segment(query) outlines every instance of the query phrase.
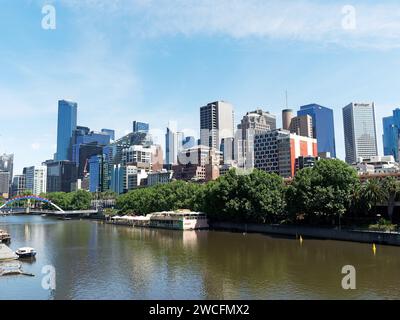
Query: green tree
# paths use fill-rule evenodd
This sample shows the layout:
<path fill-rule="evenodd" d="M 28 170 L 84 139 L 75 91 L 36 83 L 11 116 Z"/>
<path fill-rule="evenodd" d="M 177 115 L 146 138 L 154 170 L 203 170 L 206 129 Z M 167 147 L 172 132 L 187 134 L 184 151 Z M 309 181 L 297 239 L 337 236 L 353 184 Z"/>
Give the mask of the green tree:
<path fill-rule="evenodd" d="M 391 222 L 393 222 L 393 215 L 395 203 L 397 197 L 400 191 L 400 186 L 399 182 L 396 178 L 392 177 L 387 177 L 385 178 L 384 178 L 381 184 L 384 194 L 385 199 L 388 203 L 388 216 Z"/>
<path fill-rule="evenodd" d="M 53 203 L 60 207 L 64 210 L 69 210 L 71 207 L 71 203 L 72 193 L 57 192 L 53 192 L 55 193 L 51 193 L 43 194 L 40 196 L 48 199 Z M 54 210 L 54 206 L 53 208 L 50 204 L 44 204 L 41 206 L 45 209 L 50 210 Z"/>
<path fill-rule="evenodd" d="M 286 195 L 287 205 L 287 209 L 293 222 L 302 219 L 306 222 L 312 224 L 334 224 L 350 209 L 351 205 L 354 188 L 359 184 L 359 179 L 355 170 L 344 162 L 336 159 L 322 159 L 312 168 L 307 168 L 299 171 L 296 175 L 292 183 L 288 188 Z"/>
<path fill-rule="evenodd" d="M 385 201 L 386 197 L 386 195 L 382 187 L 380 180 L 376 179 L 368 179 L 363 185 L 363 193 L 364 195 L 363 200 L 368 209 L 368 211 L 371 211 L 376 214 L 376 210 L 378 203 L 381 203 Z"/>
<path fill-rule="evenodd" d="M 196 204 L 195 200 L 199 189 L 202 188 L 201 185 L 189 182 L 179 181 L 175 181 L 168 184 L 160 184 L 152 187 L 136 189 L 118 197 L 116 206 L 122 213 L 146 214 L 158 211 L 164 211 L 180 209 L 190 209 L 194 210 Z"/>
<path fill-rule="evenodd" d="M 90 192 L 83 190 L 79 190 L 75 192 L 73 192 L 69 195 L 71 195 L 70 209 L 73 210 L 86 210 L 90 209 L 92 197 Z"/>
<path fill-rule="evenodd" d="M 202 209 L 213 219 L 218 220 L 244 222 L 272 223 L 279 222 L 282 218 L 284 203 L 284 191 L 285 187 L 282 178 L 275 174 L 270 174 L 263 171 L 255 170 L 250 175 L 238 175 L 235 170 L 230 170 L 227 174 L 221 177 L 216 181 L 208 183 L 199 196 L 203 205 Z"/>

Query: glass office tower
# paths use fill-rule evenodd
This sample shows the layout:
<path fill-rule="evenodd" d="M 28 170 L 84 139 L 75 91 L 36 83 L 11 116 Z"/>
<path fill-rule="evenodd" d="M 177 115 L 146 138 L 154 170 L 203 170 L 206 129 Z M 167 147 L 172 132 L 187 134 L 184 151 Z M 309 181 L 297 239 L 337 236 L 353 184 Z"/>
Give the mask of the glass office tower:
<path fill-rule="evenodd" d="M 335 134 L 334 127 L 334 121 L 333 110 L 329 108 L 316 104 L 311 104 L 309 105 L 301 106 L 299 111 L 297 112 L 297 116 L 301 116 L 308 115 L 312 117 L 313 127 L 313 138 L 317 138 L 318 153 L 325 153 L 329 152 L 331 157 L 336 158 Z"/>
<path fill-rule="evenodd" d="M 398 108 L 393 111 L 393 116 L 383 118 L 383 129 L 384 133 L 383 137 L 384 155 L 393 155 L 395 159 L 398 163 L 400 160 L 399 154 L 400 132 L 400 109 Z"/>
<path fill-rule="evenodd" d="M 77 103 L 63 100 L 58 102 L 58 118 L 57 141 L 57 151 L 55 160 L 60 161 L 65 160 L 69 160 L 70 156 L 71 140 L 74 131 L 77 127 Z"/>
<path fill-rule="evenodd" d="M 343 118 L 345 142 L 346 162 L 351 164 L 356 162 L 359 157 L 368 158 L 378 155 L 377 145 L 374 103 L 350 103 L 349 105 L 343 108 Z"/>

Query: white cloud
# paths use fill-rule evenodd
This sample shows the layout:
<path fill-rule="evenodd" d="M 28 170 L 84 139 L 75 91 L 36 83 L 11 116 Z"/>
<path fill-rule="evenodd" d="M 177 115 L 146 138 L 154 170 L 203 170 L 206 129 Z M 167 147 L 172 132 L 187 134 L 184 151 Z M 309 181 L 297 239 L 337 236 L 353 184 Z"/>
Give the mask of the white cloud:
<path fill-rule="evenodd" d="M 132 34 L 146 36 L 158 36 L 182 34 L 188 36 L 199 34 L 224 35 L 239 39 L 247 37 L 257 37 L 275 39 L 308 41 L 326 44 L 332 43 L 352 47 L 361 47 L 385 49 L 400 47 L 400 5 L 382 1 L 374 4 L 357 1 L 353 1 L 356 11 L 357 27 L 353 30 L 347 30 L 342 27 L 342 21 L 344 17 L 342 10 L 347 3 L 331 4 L 333 2 L 305 0 L 301 1 L 255 0 L 128 0 L 65 0 L 61 2 L 67 7 L 75 10 L 85 16 L 96 17 L 96 12 L 102 21 L 111 18 L 128 18 L 127 27 Z"/>
<path fill-rule="evenodd" d="M 31 148 L 34 150 L 39 150 L 41 147 L 40 143 L 35 142 L 31 144 Z"/>

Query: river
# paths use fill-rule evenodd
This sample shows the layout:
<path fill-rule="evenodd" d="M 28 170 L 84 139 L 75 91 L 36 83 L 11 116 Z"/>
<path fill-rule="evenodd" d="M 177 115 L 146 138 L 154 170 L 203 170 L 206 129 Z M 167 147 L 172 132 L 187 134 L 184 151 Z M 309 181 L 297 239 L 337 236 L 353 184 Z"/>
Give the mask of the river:
<path fill-rule="evenodd" d="M 24 272 L 34 273 L 36 277 L 18 276 L 0 277 L 0 299 L 196 299 L 400 299 L 400 247 L 378 246 L 375 256 L 370 245 L 357 243 L 305 239 L 301 245 L 298 240 L 257 234 L 248 234 L 212 231 L 179 231 L 133 228 L 105 224 L 101 222 L 82 220 L 65 221 L 39 216 L 9 216 L 0 218 L 0 228 L 8 231 L 13 236 L 10 246 L 13 250 L 25 246 L 34 247 L 38 253 L 35 260 L 22 262 Z M 344 290 L 341 285 L 344 276 L 341 272 L 344 265 L 353 265 L 356 269 L 356 290 Z M 44 266 L 54 266 L 56 274 L 55 291 L 42 288 L 43 270 Z"/>

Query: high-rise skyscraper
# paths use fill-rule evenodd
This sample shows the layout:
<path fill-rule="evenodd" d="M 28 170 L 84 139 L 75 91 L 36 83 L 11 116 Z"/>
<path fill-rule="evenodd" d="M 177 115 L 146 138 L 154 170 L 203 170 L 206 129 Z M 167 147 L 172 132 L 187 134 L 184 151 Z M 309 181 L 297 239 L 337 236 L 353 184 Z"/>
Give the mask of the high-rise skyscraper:
<path fill-rule="evenodd" d="M 343 108 L 343 117 L 345 141 L 346 161 L 348 163 L 355 163 L 359 157 L 368 158 L 378 155 L 375 118 L 374 103 L 351 103 Z"/>
<path fill-rule="evenodd" d="M 392 155 L 398 163 L 400 160 L 400 156 L 399 152 L 400 146 L 400 109 L 398 108 L 393 111 L 393 115 L 388 117 L 383 118 L 383 132 L 384 130 L 383 139 L 384 155 Z"/>
<path fill-rule="evenodd" d="M 73 136 L 74 131 L 77 127 L 77 103 L 64 100 L 60 100 L 58 103 L 58 118 L 57 141 L 57 147 L 56 160 L 60 161 L 65 160 L 70 160 L 71 156 L 71 139 Z"/>
<path fill-rule="evenodd" d="M 47 173 L 46 192 L 50 193 L 55 192 L 70 192 L 74 190 L 77 180 L 77 172 L 78 170 L 74 162 L 68 161 L 56 161 L 50 160 L 45 163 L 47 169 Z"/>
<path fill-rule="evenodd" d="M 228 138 L 234 138 L 234 115 L 233 106 L 229 103 L 222 101 L 218 101 L 216 102 L 210 103 L 200 108 L 200 128 L 201 132 L 200 135 L 201 145 L 214 148 L 220 151 L 221 147 L 222 140 Z"/>
<path fill-rule="evenodd" d="M 178 152 L 179 152 L 183 149 L 184 137 L 183 133 L 181 132 L 177 132 L 176 130 L 176 126 L 174 125 L 169 124 L 165 137 L 165 156 L 166 164 L 170 165 L 174 165 L 177 164 L 178 158 Z"/>
<path fill-rule="evenodd" d="M 249 112 L 245 115 L 238 126 L 238 130 L 241 130 L 241 140 L 239 143 L 238 141 L 234 142 L 237 147 L 235 153 L 237 153 L 235 157 L 240 167 L 250 168 L 254 168 L 254 136 L 260 134 L 276 129 L 276 116 L 264 111 L 260 109 L 256 110 L 251 112 Z M 236 134 L 236 140 L 239 138 Z"/>
<path fill-rule="evenodd" d="M 40 195 L 42 193 L 46 193 L 47 189 L 47 167 L 45 166 L 33 166 L 31 167 L 25 168 L 24 171 L 26 178 L 26 190 L 28 190 L 32 192 L 32 194 L 36 195 Z"/>
<path fill-rule="evenodd" d="M 10 193 L 9 172 L 5 171 L 0 171 L 0 197 L 9 198 Z"/>
<path fill-rule="evenodd" d="M 334 121 L 333 110 L 329 108 L 316 104 L 311 104 L 309 105 L 301 106 L 299 111 L 297 112 L 297 116 L 301 116 L 308 115 L 312 117 L 313 130 L 313 138 L 317 139 L 318 143 L 318 153 L 328 153 L 329 151 L 331 157 L 336 158 L 335 134 L 334 127 Z"/>
<path fill-rule="evenodd" d="M 11 186 L 13 177 L 13 169 L 14 155 L 12 154 L 2 154 L 4 155 L 0 155 L 0 171 L 4 171 L 9 173 L 9 186 Z"/>

